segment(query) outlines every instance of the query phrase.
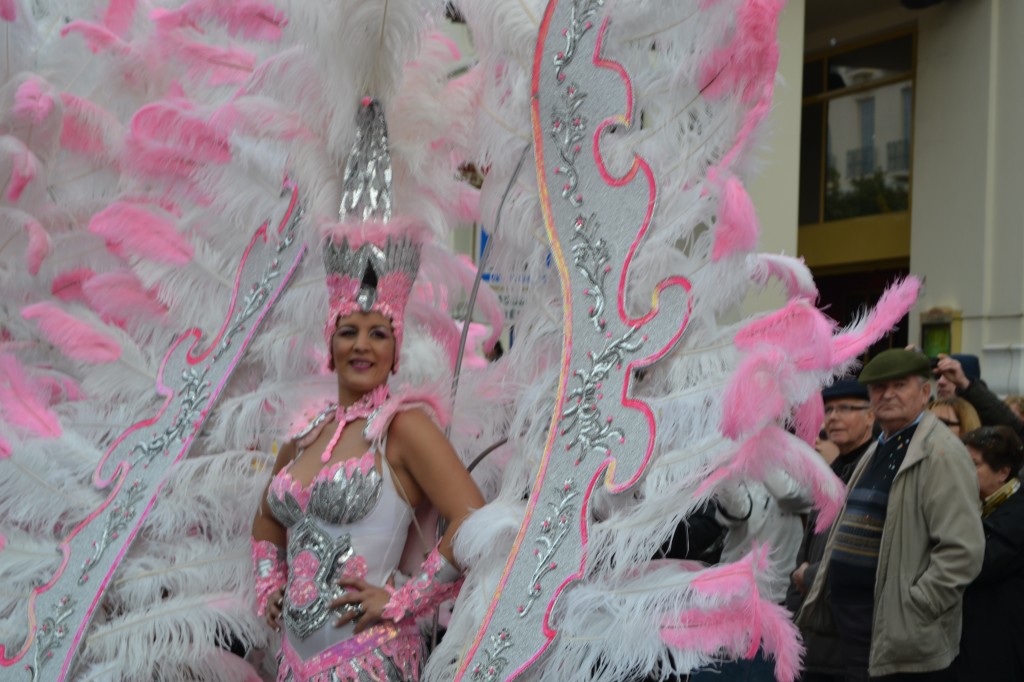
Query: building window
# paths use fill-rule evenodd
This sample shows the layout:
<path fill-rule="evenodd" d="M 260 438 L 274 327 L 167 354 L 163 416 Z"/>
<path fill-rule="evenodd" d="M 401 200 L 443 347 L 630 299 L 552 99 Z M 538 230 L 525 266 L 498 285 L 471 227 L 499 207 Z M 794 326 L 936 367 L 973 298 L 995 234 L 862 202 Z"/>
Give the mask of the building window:
<path fill-rule="evenodd" d="M 802 226 L 907 210 L 909 205 L 912 127 L 914 34 L 905 34 L 890 39 L 809 59 L 805 62 L 801 149 L 799 221 Z"/>

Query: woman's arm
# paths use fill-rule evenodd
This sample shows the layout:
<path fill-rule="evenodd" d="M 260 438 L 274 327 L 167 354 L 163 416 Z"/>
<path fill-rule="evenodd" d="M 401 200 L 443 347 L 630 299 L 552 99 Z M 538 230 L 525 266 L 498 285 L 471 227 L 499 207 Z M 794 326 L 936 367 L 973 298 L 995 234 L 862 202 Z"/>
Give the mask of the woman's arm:
<path fill-rule="evenodd" d="M 484 500 L 474 481 L 445 436 L 423 411 L 415 409 L 399 413 L 393 420 L 388 437 L 388 451 L 395 456 L 389 459 L 409 497 L 408 502 L 416 507 L 425 497 L 449 524 L 439 544 L 439 551 L 448 561 L 454 564 L 451 546 L 453 536 L 470 512 L 483 506 Z"/>
<path fill-rule="evenodd" d="M 252 552 L 257 610 L 257 614 L 265 617 L 270 626 L 278 630 L 277 620 L 281 612 L 281 600 L 283 587 L 287 579 L 287 567 L 284 558 L 284 548 L 287 536 L 284 527 L 274 518 L 267 502 L 269 483 L 262 496 L 260 506 L 253 521 L 252 540 Z M 289 442 L 279 450 L 274 466 L 272 478 L 295 457 L 296 449 L 295 442 Z"/>
<path fill-rule="evenodd" d="M 254 541 L 268 541 L 279 547 L 284 547 L 287 541 L 285 528 L 274 518 L 267 502 L 267 493 L 269 489 L 269 481 L 261 497 L 261 501 L 253 522 L 252 535 Z M 272 473 L 271 480 L 296 456 L 296 446 L 294 441 L 290 441 L 279 449 Z"/>
<path fill-rule="evenodd" d="M 344 614 L 337 622 L 339 626 L 352 621 L 356 622 L 355 632 L 361 632 L 383 618 L 398 621 L 411 617 L 417 617 L 456 595 L 461 584 L 460 574 L 452 558 L 452 538 L 467 515 L 484 504 L 482 495 L 447 439 L 425 413 L 416 409 L 401 412 L 395 416 L 388 430 L 386 465 L 391 467 L 400 493 L 412 507 L 417 507 L 426 498 L 448 522 L 448 526 L 437 548 L 430 553 L 421 568 L 421 573 L 397 590 L 389 586 L 383 588 L 372 585 L 361 579 L 342 579 L 338 583 L 347 589 L 346 594 L 331 603 L 331 609 L 358 604 L 359 611 Z"/>

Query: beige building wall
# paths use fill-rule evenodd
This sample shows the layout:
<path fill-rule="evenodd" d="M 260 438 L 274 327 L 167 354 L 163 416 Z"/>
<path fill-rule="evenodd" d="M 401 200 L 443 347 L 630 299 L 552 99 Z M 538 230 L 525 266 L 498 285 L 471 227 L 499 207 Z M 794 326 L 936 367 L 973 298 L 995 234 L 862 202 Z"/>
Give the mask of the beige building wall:
<path fill-rule="evenodd" d="M 910 271 L 925 279 L 925 288 L 910 318 L 910 342 L 920 342 L 920 313 L 941 307 L 955 313 L 954 344 L 960 351 L 980 355 L 984 379 L 999 393 L 1024 393 L 1024 185 L 1024 41 L 1024 3 L 1020 0 L 948 1 L 926 10 L 910 11 L 894 3 L 863 3 L 856 0 L 830 0 L 842 20 L 810 30 L 804 39 L 807 53 L 833 48 L 915 24 L 917 28 L 917 57 L 914 107 Z M 855 6 L 867 7 L 862 13 L 850 8 Z"/>
<path fill-rule="evenodd" d="M 766 121 L 758 154 L 758 173 L 748 181 L 748 188 L 761 224 L 760 251 L 797 255 L 797 239 L 800 149 L 800 132 L 804 46 L 805 0 L 788 0 L 782 12 L 779 24 L 780 60 L 772 110 Z M 771 289 L 760 295 L 753 295 L 745 302 L 743 313 L 778 307 L 784 300 L 781 290 Z"/>
<path fill-rule="evenodd" d="M 961 351 L 980 355 L 983 375 L 996 392 L 1020 392 L 1024 382 L 1021 348 L 1024 337 L 1024 77 L 1024 4 L 1018 0 L 975 0 L 971 2 L 945 3 L 920 14 L 914 148 L 911 271 L 925 278 L 926 285 L 915 312 L 944 307 L 962 314 L 959 343 Z M 920 334 L 917 324 L 910 330 L 912 341 Z"/>

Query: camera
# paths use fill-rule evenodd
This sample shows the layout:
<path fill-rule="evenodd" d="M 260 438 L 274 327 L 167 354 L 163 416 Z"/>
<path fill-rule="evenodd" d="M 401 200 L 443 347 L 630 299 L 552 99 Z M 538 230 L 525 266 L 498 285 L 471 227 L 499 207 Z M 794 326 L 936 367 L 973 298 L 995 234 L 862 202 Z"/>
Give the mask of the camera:
<path fill-rule="evenodd" d="M 939 362 L 939 358 L 937 357 L 933 357 L 929 358 L 929 364 L 931 369 L 933 370 L 937 369 L 938 364 Z"/>

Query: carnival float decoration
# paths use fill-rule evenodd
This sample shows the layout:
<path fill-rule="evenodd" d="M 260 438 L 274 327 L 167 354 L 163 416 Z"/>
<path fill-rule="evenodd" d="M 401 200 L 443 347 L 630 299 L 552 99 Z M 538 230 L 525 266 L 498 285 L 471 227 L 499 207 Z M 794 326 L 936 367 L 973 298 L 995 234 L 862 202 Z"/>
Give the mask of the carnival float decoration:
<path fill-rule="evenodd" d="M 710 566 L 657 559 L 659 548 L 685 518 L 733 480 L 761 479 L 780 467 L 808 489 L 829 524 L 844 490 L 811 446 L 824 417 L 819 391 L 907 313 L 920 286 L 914 278 L 894 284 L 871 313 L 842 330 L 815 307 L 817 293 L 806 265 L 792 256 L 759 253 L 757 216 L 745 187 L 776 82 L 779 0 L 467 0 L 448 4 L 423 0 L 186 0 L 1 0 L 0 5 L 0 284 L 0 680 L 249 680 L 272 674 L 273 635 L 252 609 L 248 527 L 277 445 L 330 400 L 321 327 L 327 308 L 319 250 L 322 225 L 338 219 L 346 157 L 355 142 L 357 110 L 372 97 L 386 110 L 396 209 L 430 227 L 396 381 L 432 387 L 450 400 L 450 439 L 473 470 L 489 503 L 463 524 L 454 549 L 468 575 L 443 637 L 423 671 L 427 680 L 616 680 L 687 673 L 715 661 L 764 653 L 774 659 L 778 680 L 792 680 L 799 670 L 800 644 L 788 612 L 759 596 L 758 583 L 774 568 L 769 547 L 754 547 L 740 563 Z M 498 363 L 463 363 L 472 322 L 487 347 L 511 324 L 515 341 Z M 451 252 L 454 228 L 483 224 L 489 241 L 478 270 Z M 436 29 L 446 9 L 468 26 L 477 58 L 465 71 L 456 45 Z M 782 290 L 781 307 L 744 318 L 737 312 L 750 291 Z M 479 190 L 464 180 L 470 168 L 483 177 Z M 479 279 L 500 282 L 503 299 Z"/>

